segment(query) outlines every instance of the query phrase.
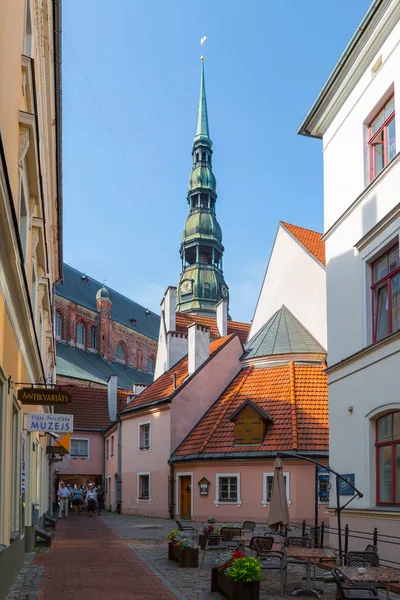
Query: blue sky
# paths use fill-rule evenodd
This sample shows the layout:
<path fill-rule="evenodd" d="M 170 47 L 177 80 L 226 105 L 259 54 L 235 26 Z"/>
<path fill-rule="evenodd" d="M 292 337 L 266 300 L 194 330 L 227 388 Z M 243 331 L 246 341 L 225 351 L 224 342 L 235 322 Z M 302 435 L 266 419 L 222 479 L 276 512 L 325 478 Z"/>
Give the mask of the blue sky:
<path fill-rule="evenodd" d="M 279 220 L 321 231 L 323 210 L 321 142 L 296 135 L 296 131 L 370 4 L 369 0 L 279 0 L 252 0 L 246 3 L 241 0 L 157 0 L 142 2 L 135 0 L 69 0 L 63 3 L 64 261 L 157 312 L 166 286 L 177 284 L 180 273 L 179 243 L 187 214 L 186 192 L 191 166 L 191 147 L 195 130 L 200 72 L 201 36 L 208 36 L 204 49 L 210 130 L 214 152 L 213 168 L 217 179 L 217 216 L 223 231 L 225 277 L 230 290 L 230 313 L 235 320 L 251 320 Z"/>

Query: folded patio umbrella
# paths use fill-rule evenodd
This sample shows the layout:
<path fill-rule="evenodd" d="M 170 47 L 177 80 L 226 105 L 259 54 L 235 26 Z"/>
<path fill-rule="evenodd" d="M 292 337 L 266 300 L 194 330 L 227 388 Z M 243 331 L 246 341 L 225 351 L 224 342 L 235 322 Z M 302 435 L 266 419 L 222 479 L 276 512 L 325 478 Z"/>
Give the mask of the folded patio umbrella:
<path fill-rule="evenodd" d="M 274 473 L 272 487 L 268 525 L 271 530 L 282 532 L 284 535 L 289 528 L 289 515 L 284 477 L 283 472 L 283 464 L 279 456 L 274 463 Z"/>

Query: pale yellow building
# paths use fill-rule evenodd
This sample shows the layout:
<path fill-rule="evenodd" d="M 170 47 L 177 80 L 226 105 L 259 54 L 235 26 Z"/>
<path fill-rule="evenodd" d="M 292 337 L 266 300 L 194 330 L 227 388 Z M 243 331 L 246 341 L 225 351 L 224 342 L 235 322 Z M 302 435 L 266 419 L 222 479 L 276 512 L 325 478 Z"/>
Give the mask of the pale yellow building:
<path fill-rule="evenodd" d="M 54 300 L 54 285 L 62 277 L 61 106 L 61 0 L 0 0 L 0 598 L 4 597 L 23 561 L 25 549 L 30 549 L 34 542 L 34 528 L 32 522 L 32 504 L 39 505 L 40 517 L 47 511 L 49 503 L 49 464 L 46 452 L 48 437 L 26 431 L 24 413 L 51 410 L 47 408 L 23 406 L 16 400 L 20 382 L 42 382 L 55 375 Z"/>

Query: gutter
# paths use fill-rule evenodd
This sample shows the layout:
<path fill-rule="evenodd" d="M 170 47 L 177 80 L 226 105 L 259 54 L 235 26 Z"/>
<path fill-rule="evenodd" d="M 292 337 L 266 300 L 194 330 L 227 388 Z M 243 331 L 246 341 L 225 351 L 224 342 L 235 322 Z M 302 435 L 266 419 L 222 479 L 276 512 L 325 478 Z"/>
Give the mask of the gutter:
<path fill-rule="evenodd" d="M 366 28 L 376 13 L 380 5 L 386 0 L 374 0 L 368 10 L 357 29 L 350 40 L 325 84 L 314 103 L 301 124 L 297 131 L 297 134 L 312 137 L 320 138 L 320 136 L 313 135 L 308 129 L 311 120 L 315 116 L 323 101 L 343 70 L 350 56 L 364 32 Z"/>
<path fill-rule="evenodd" d="M 62 178 L 62 72 L 61 68 L 62 60 L 62 46 L 61 42 L 62 28 L 62 0 L 53 0 L 53 38 L 54 60 L 55 105 L 55 121 L 56 143 L 56 169 L 57 207 L 58 221 L 57 225 L 59 246 L 58 257 L 59 276 L 55 283 L 62 281 L 63 275 L 63 201 Z"/>
<path fill-rule="evenodd" d="M 172 456 L 169 461 L 171 463 L 184 462 L 218 460 L 225 459 L 229 459 L 230 461 L 248 459 L 256 459 L 275 458 L 285 451 L 274 450 L 276 451 L 239 452 L 235 453 L 231 452 L 210 453 L 186 455 L 182 456 Z M 328 458 L 330 452 L 322 450 L 320 451 L 306 451 L 298 452 L 295 456 L 291 457 L 297 459 L 304 456 L 311 457 L 315 457 Z"/>

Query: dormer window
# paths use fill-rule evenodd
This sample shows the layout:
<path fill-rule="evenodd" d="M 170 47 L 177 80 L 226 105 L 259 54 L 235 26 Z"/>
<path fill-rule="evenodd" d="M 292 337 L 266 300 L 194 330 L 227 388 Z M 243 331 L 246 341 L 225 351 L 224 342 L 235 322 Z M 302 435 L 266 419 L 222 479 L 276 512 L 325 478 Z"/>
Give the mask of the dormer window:
<path fill-rule="evenodd" d="M 267 428 L 268 423 L 273 421 L 272 417 L 264 410 L 250 400 L 247 400 L 230 416 L 230 420 L 234 422 L 235 426 L 234 433 L 234 445 L 260 445 L 263 443 Z"/>

